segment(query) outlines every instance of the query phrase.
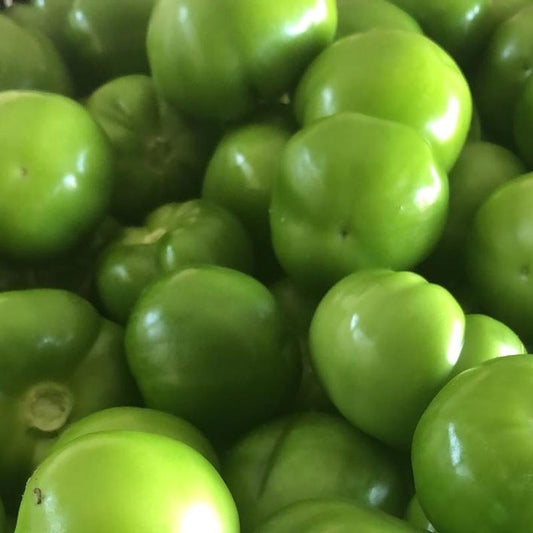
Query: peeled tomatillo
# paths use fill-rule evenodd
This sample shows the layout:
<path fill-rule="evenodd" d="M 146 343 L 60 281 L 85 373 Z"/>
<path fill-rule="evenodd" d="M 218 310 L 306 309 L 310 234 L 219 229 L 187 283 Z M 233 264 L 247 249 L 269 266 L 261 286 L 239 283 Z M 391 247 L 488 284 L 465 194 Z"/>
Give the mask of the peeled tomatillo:
<path fill-rule="evenodd" d="M 463 342 L 465 318 L 462 309 L 451 294 L 440 286 L 428 283 L 423 277 L 411 272 L 396 272 L 380 269 L 368 269 L 348 276 L 335 285 L 320 302 L 310 327 L 310 345 L 313 364 L 320 379 L 334 404 L 345 417 L 360 429 L 392 446 L 408 449 L 418 420 L 433 397 L 448 380 L 459 357 Z"/>
<path fill-rule="evenodd" d="M 93 230 L 105 215 L 109 203 L 113 181 L 111 148 L 103 132 L 81 105 L 66 97 L 50 93 L 26 91 L 7 91 L 0 94 L 0 253 L 11 259 L 41 260 L 67 251 Z"/>

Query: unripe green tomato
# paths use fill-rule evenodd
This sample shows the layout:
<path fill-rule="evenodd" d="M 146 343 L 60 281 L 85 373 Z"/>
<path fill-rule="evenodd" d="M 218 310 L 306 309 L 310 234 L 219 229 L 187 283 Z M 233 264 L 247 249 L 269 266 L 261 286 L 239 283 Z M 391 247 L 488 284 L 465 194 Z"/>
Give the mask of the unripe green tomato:
<path fill-rule="evenodd" d="M 458 157 L 466 138 L 471 121 L 472 103 L 469 87 L 463 74 L 448 53 L 428 38 L 420 34 L 398 30 L 375 29 L 371 31 L 351 35 L 337 41 L 323 51 L 310 65 L 300 80 L 294 97 L 295 113 L 300 123 L 305 126 L 320 118 L 344 111 L 356 112 L 400 123 L 413 128 L 429 143 L 437 160 L 444 171 L 449 171 Z"/>
<path fill-rule="evenodd" d="M 222 464 L 222 474 L 235 499 L 240 516 L 243 532 L 251 531 L 274 513 L 296 502 L 319 498 L 344 498 L 369 507 L 380 509 L 392 514 L 401 515 L 409 498 L 406 469 L 397 455 L 341 418 L 327 414 L 306 412 L 281 418 L 257 428 L 246 435 L 227 452 Z"/>
<path fill-rule="evenodd" d="M 7 91 L 0 94 L 0 205 L 0 252 L 10 259 L 41 260 L 64 252 L 73 247 L 103 219 L 109 204 L 112 185 L 112 151 L 105 135 L 89 114 L 80 104 L 66 97 L 49 93 L 29 91 Z"/>
<path fill-rule="evenodd" d="M 288 275 L 301 285 L 320 291 L 326 290 L 344 276 L 362 268 L 379 267 L 398 269 L 410 268 L 426 256 L 437 241 L 444 226 L 448 201 L 448 182 L 426 142 L 413 129 L 398 123 L 354 113 L 340 113 L 307 126 L 291 138 L 284 150 L 280 172 L 274 185 L 270 211 L 273 244 L 278 258 Z"/>
<path fill-rule="evenodd" d="M 362 430 L 392 446 L 409 449 L 413 433 L 420 417 L 431 400 L 450 377 L 461 351 L 464 331 L 464 315 L 462 309 L 450 293 L 440 286 L 428 283 L 423 277 L 411 272 L 395 272 L 370 268 L 348 276 L 336 284 L 321 301 L 311 323 L 310 344 L 313 365 L 332 402 L 347 419 Z"/>
<path fill-rule="evenodd" d="M 51 41 L 43 35 L 38 33 L 32 33 L 0 12 L 0 91 L 15 90 L 38 90 L 70 95 L 72 91 L 71 81 L 66 67 Z"/>
<path fill-rule="evenodd" d="M 253 110 L 262 100 L 274 101 L 292 88 L 310 61 L 333 40 L 336 27 L 337 15 L 335 0 L 293 0 L 289 2 L 271 2 L 259 0 L 162 0 L 157 4 L 150 20 L 147 39 L 147 49 L 152 74 L 162 96 L 184 113 L 203 118 L 224 121 L 239 119 Z"/>
<path fill-rule="evenodd" d="M 336 38 L 338 39 L 351 34 L 376 28 L 396 29 L 406 31 L 411 31 L 417 33 L 422 33 L 421 28 L 414 18 L 394 4 L 386 0 L 374 0 L 370 2 L 367 0 L 337 0 L 338 20 Z"/>
<path fill-rule="evenodd" d="M 531 225 L 531 214 L 533 210 L 533 172 L 513 179 L 493 192 L 478 210 L 471 230 L 467 247 L 467 264 L 468 278 L 484 312 L 502 321 L 518 333 L 526 343 L 532 338 L 531 325 L 533 318 L 533 229 Z"/>
<path fill-rule="evenodd" d="M 126 348 L 129 362 L 147 406 L 184 417 L 217 441 L 231 440 L 244 431 L 277 414 L 296 392 L 301 370 L 299 354 L 287 330 L 274 297 L 263 285 L 250 276 L 225 267 L 199 266 L 187 268 L 159 279 L 144 291 L 134 308 L 126 328 Z"/>
<path fill-rule="evenodd" d="M 218 458 L 210 443 L 202 433 L 191 424 L 184 420 L 171 414 L 151 409 L 138 407 L 114 407 L 95 412 L 77 421 L 66 429 L 59 437 L 48 451 L 47 456 L 66 446 L 74 440 L 89 434 L 107 431 L 138 431 L 162 435 L 172 438 L 189 446 L 207 459 L 216 467 L 218 466 Z"/>
<path fill-rule="evenodd" d="M 430 521 L 439 532 L 468 533 L 476 532 L 495 533 L 527 532 L 533 529 L 533 507 L 523 504 L 533 498 L 533 449 L 531 445 L 533 437 L 533 357 L 529 354 L 494 359 L 460 374 L 448 383 L 433 400 L 419 422 L 413 441 L 412 460 L 417 496 Z"/>
<path fill-rule="evenodd" d="M 514 123 L 514 138 L 520 154 L 526 162 L 531 171 L 533 168 L 533 77 L 525 85 L 521 95 L 518 100 L 515 108 Z"/>
<path fill-rule="evenodd" d="M 17 520 L 16 533 L 54 533 L 58 531 L 82 533 L 130 533 L 136 531 L 146 533 L 197 533 L 202 532 L 239 533 L 239 521 L 232 497 L 216 470 L 205 458 L 188 446 L 173 439 L 155 434 L 126 431 L 111 431 L 91 434 L 80 437 L 47 458 L 37 469 L 28 481 Z"/>
<path fill-rule="evenodd" d="M 316 499 L 296 503 L 285 508 L 274 515 L 252 532 L 255 533 L 293 533 L 297 532 L 314 533 L 404 533 L 413 533 L 417 531 L 404 522 L 385 513 L 343 499 Z"/>

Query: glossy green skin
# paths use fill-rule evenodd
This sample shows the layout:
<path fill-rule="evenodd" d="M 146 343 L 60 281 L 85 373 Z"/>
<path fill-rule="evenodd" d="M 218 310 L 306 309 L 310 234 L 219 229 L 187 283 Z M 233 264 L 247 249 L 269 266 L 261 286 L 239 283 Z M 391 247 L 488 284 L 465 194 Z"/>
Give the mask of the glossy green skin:
<path fill-rule="evenodd" d="M 526 162 L 530 170 L 533 169 L 533 79 L 530 79 L 526 84 L 518 101 L 515 108 L 514 125 L 514 137 L 519 152 Z"/>
<path fill-rule="evenodd" d="M 513 124 L 515 106 L 533 70 L 533 3 L 528 1 L 527 6 L 498 26 L 489 43 L 484 53 L 483 58 L 473 84 L 473 89 L 482 122 L 486 131 L 495 141 L 508 146 L 514 147 Z"/>
<path fill-rule="evenodd" d="M 389 515 L 358 505 L 350 501 L 331 499 L 318 499 L 296 503 L 280 511 L 270 518 L 255 530 L 254 533 L 293 533 L 297 532 L 314 533 L 369 533 L 413 533 L 417 531 L 403 522 Z"/>
<path fill-rule="evenodd" d="M 75 439 L 94 433 L 99 433 L 105 431 L 138 431 L 162 435 L 172 438 L 189 446 L 207 459 L 216 467 L 218 466 L 218 458 L 210 443 L 202 433 L 187 421 L 170 414 L 150 409 L 138 407 L 114 407 L 96 412 L 81 419 L 68 427 L 55 442 L 48 452 L 48 455 L 64 448 Z"/>
<path fill-rule="evenodd" d="M 199 199 L 186 202 L 165 204 L 154 211 L 147 217 L 144 226 L 127 228 L 103 251 L 96 278 L 99 295 L 106 311 L 113 319 L 121 323 L 125 323 L 130 314 L 131 310 L 144 288 L 156 279 L 166 273 L 178 270 L 191 264 L 216 264 L 247 272 L 252 271 L 253 259 L 252 245 L 247 233 L 242 225 L 230 212 L 206 200 Z"/>
<path fill-rule="evenodd" d="M 421 34 L 396 30 L 376 29 L 372 31 L 352 35 L 337 41 L 320 54 L 309 67 L 301 79 L 297 88 L 294 101 L 296 115 L 301 125 L 307 125 L 320 118 L 344 111 L 357 112 L 401 123 L 412 127 L 425 138 L 432 148 L 437 160 L 446 172 L 451 168 L 459 155 L 467 135 L 471 119 L 472 105 L 469 87 L 462 73 L 448 54 L 436 44 Z"/>
<path fill-rule="evenodd" d="M 284 417 L 257 428 L 243 437 L 223 458 L 222 474 L 235 499 L 240 516 L 243 533 L 251 531 L 272 515 L 288 505 L 301 501 L 319 498 L 344 498 L 394 514 L 401 514 L 409 497 L 403 469 L 398 458 L 390 450 L 338 417 L 321 413 L 308 412 Z"/>
<path fill-rule="evenodd" d="M 221 0 L 214 3 L 209 0 L 162 0 L 155 7 L 148 30 L 147 47 L 151 70 L 161 94 L 180 110 L 199 117 L 224 121 L 241 118 L 254 109 L 260 100 L 275 100 L 292 88 L 310 61 L 334 39 L 337 16 L 335 0 L 294 0 L 290 2 L 266 2 L 262 0 Z"/>
<path fill-rule="evenodd" d="M 447 178 L 437 165 L 428 144 L 412 129 L 400 124 L 353 113 L 342 113 L 308 126 L 291 138 L 283 154 L 281 168 L 273 190 L 270 212 L 273 243 L 278 259 L 288 274 L 300 284 L 316 289 L 326 290 L 344 276 L 361 268 L 382 267 L 397 269 L 410 268 L 422 259 L 436 243 L 445 224 L 448 196 Z M 357 143 L 349 143 L 346 139 L 357 139 Z"/>
<path fill-rule="evenodd" d="M 138 223 L 152 210 L 165 203 L 185 200 L 199 195 L 203 174 L 208 160 L 210 143 L 179 115 L 159 100 L 151 79 L 144 75 L 131 75 L 114 79 L 97 89 L 87 101 L 87 109 L 109 137 L 114 151 L 115 161 L 115 176 L 111 212 L 119 219 L 127 223 Z"/>
<path fill-rule="evenodd" d="M 0 293 L 0 351 L 3 355 L 0 370 L 0 418 L 2 422 L 0 430 L 0 493 L 5 496 L 20 498 L 19 493 L 32 469 L 55 438 L 68 424 L 91 413 L 111 406 L 132 404 L 137 401 L 137 392 L 127 366 L 123 345 L 123 332 L 120 327 L 102 318 L 87 301 L 69 292 L 51 289 L 36 289 Z"/>
<path fill-rule="evenodd" d="M 148 73 L 149 69 L 145 43 L 148 22 L 156 0 L 115 0 L 111 2 L 107 0 L 73 0 L 66 18 L 66 25 L 64 31 L 65 40 L 69 48 L 69 63 L 79 86 L 87 90 L 91 90 L 105 81 L 122 75 Z"/>
<path fill-rule="evenodd" d="M 475 66 L 483 52 L 491 35 L 498 25 L 517 11 L 531 0 L 448 0 L 444 2 L 440 0 L 393 0 L 395 4 L 403 8 L 413 16 L 420 24 L 427 35 L 434 40 L 450 53 L 464 69 L 469 70 Z"/>
<path fill-rule="evenodd" d="M 20 89 L 27 90 L 40 90 L 69 95 L 72 91 L 71 81 L 64 63 L 50 40 L 46 37 L 29 31 L 9 18 L 4 14 L 0 13 L 0 70 L 2 74 L 0 78 L 0 91 Z"/>
<path fill-rule="evenodd" d="M 173 439 L 155 434 L 125 431 L 112 431 L 87 435 L 76 440 L 46 459 L 30 478 L 24 494 L 17 521 L 16 533 L 53 533 L 59 531 L 82 533 L 129 533 L 140 530 L 144 533 L 201 532 L 239 533 L 239 521 L 232 497 L 216 470 L 205 458 L 188 446 Z"/>
<path fill-rule="evenodd" d="M 447 384 L 433 401 L 422 417 L 416 431 L 413 443 L 412 460 L 418 497 L 429 518 L 438 531 L 460 533 L 505 533 L 530 531 L 533 526 L 533 509 L 524 503 L 533 497 L 531 481 L 533 470 L 531 407 L 533 400 L 533 358 L 530 354 L 495 359 L 461 374 Z"/>
<path fill-rule="evenodd" d="M 112 183 L 112 156 L 110 147 L 104 134 L 85 109 L 74 101 L 62 96 L 42 92 L 24 91 L 7 91 L 0 94 L 0 143 L 4 155 L 0 161 L 0 252 L 8 258 L 30 260 L 41 260 L 64 252 L 73 247 L 101 221 L 108 207 Z"/>
<path fill-rule="evenodd" d="M 416 273 L 369 269 L 348 276 L 334 286 L 321 301 L 313 318 L 310 330 L 310 346 L 313 365 L 332 401 L 345 417 L 360 429 L 392 446 L 408 449 L 418 420 L 433 397 L 448 380 L 459 357 L 463 341 L 464 327 L 464 315 L 459 305 L 450 293 L 440 286 L 431 284 Z"/>
<path fill-rule="evenodd" d="M 126 329 L 126 349 L 130 366 L 145 400 L 147 406 L 184 417 L 205 432 L 207 436 L 218 441 L 225 441 L 275 415 L 295 392 L 301 372 L 299 355 L 285 327 L 276 301 L 268 289 L 250 276 L 232 269 L 218 266 L 190 267 L 161 278 L 144 291 L 134 308 Z"/>
<path fill-rule="evenodd" d="M 375 28 L 381 28 L 394 29 L 419 33 L 423 33 L 415 19 L 394 4 L 386 0 L 373 0 L 370 2 L 367 0 L 337 0 L 338 20 L 336 38 L 338 39 L 351 34 L 369 30 Z"/>
<path fill-rule="evenodd" d="M 465 258 L 469 232 L 478 209 L 487 199 L 493 191 L 510 180 L 526 172 L 524 164 L 513 152 L 501 146 L 487 142 L 467 142 L 456 164 L 449 174 L 449 206 L 446 224 L 440 240 L 423 267 L 423 272 L 442 283 L 465 283 Z"/>
<path fill-rule="evenodd" d="M 486 361 L 494 358 L 527 353 L 526 349 L 518 336 L 505 324 L 486 315 L 478 314 L 467 314 L 465 317 L 465 332 L 463 345 L 459 359 L 453 371 L 453 376 L 463 371 L 476 366 Z"/>
<path fill-rule="evenodd" d="M 417 528 L 418 531 L 423 530 L 432 533 L 437 533 L 435 529 L 428 519 L 420 505 L 418 499 L 415 494 L 411 500 L 407 509 L 406 515 L 405 519 L 406 519 L 408 523 Z"/>
<path fill-rule="evenodd" d="M 533 279 L 531 272 L 533 261 L 533 235 L 531 227 L 531 213 L 533 209 L 533 172 L 514 179 L 497 189 L 483 204 L 478 211 L 469 237 L 467 259 L 468 278 L 485 312 L 508 325 L 527 341 L 531 338 L 531 322 L 533 318 Z"/>
<path fill-rule="evenodd" d="M 234 128 L 225 135 L 217 146 L 209 162 L 205 175 L 202 188 L 202 197 L 221 205 L 236 215 L 248 230 L 253 238 L 259 277 L 263 279 L 279 273 L 279 268 L 272 249 L 269 214 L 272 186 L 279 169 L 282 151 L 293 132 L 294 126 L 285 118 L 274 111 L 275 115 L 245 124 Z"/>
<path fill-rule="evenodd" d="M 57 49 L 64 58 L 69 57 L 69 51 L 64 34 L 67 14 L 74 0 L 31 0 L 30 4 L 25 4 L 15 3 L 6 11 L 6 15 L 19 24 L 34 33 L 39 32 L 45 35 L 53 42 Z"/>

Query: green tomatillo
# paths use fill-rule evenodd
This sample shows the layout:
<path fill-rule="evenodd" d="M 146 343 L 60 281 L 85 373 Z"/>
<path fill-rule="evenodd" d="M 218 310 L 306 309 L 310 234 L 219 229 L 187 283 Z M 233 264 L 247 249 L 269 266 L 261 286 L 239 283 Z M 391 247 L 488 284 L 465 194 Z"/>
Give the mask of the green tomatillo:
<path fill-rule="evenodd" d="M 533 3 L 527 2 L 525 7 L 499 25 L 490 40 L 484 53 L 473 83 L 473 90 L 483 126 L 488 135 L 497 142 L 510 147 L 514 148 L 513 123 L 515 112 L 515 108 L 527 81 L 531 78 L 533 71 Z"/>
<path fill-rule="evenodd" d="M 484 52 L 488 41 L 494 31 L 501 22 L 512 15 L 531 0 L 395 0 L 391 0 L 396 4 L 404 9 L 418 21 L 427 35 L 450 53 L 468 73 L 476 67 L 480 57 Z"/>
<path fill-rule="evenodd" d="M 522 354 L 526 353 L 526 349 L 518 336 L 507 326 L 501 322 L 486 315 L 478 314 L 465 314 L 465 328 L 464 341 L 460 356 L 457 363 L 454 368 L 453 375 L 478 365 L 490 359 L 512 355 Z"/>
<path fill-rule="evenodd" d="M 218 443 L 225 443 L 257 424 L 276 415 L 296 392 L 301 372 L 299 355 L 283 321 L 275 299 L 268 289 L 249 275 L 225 267 L 207 265 L 187 268 L 161 278 L 146 289 L 136 303 L 127 325 L 126 348 L 130 366 L 147 406 L 181 416 L 198 427 Z"/>
<path fill-rule="evenodd" d="M 16 533 L 54 533 L 60 531 L 82 533 L 130 533 L 136 531 L 146 533 L 239 533 L 239 519 L 230 493 L 214 467 L 201 455 L 190 447 L 171 438 L 155 434 L 130 431 L 113 431 L 89 434 L 76 439 L 47 458 L 37 469 L 27 483 L 17 520 Z"/>
<path fill-rule="evenodd" d="M 253 239 L 257 268 L 257 275 L 260 279 L 269 281 L 280 276 L 280 268 L 272 249 L 269 219 L 269 209 L 273 184 L 279 171 L 282 151 L 295 129 L 292 121 L 287 118 L 288 110 L 280 106 L 267 113 L 266 118 L 263 113 L 257 118 L 234 128 L 227 132 L 217 146 L 209 162 L 204 178 L 202 192 L 203 197 L 226 208 L 237 216 L 245 226 Z"/>
<path fill-rule="evenodd" d="M 284 417 L 257 428 L 246 435 L 228 451 L 222 465 L 222 474 L 235 499 L 240 514 L 243 533 L 252 531 L 270 516 L 293 503 L 319 498 L 343 498 L 371 508 L 380 509 L 391 514 L 401 515 L 409 497 L 406 469 L 401 459 L 380 443 L 363 433 L 340 417 L 319 413 L 308 412 Z"/>
<path fill-rule="evenodd" d="M 16 499 L 34 465 L 38 463 L 48 447 L 62 430 L 72 422 L 98 410 L 118 405 L 130 405 L 138 401 L 138 394 L 127 365 L 123 346 L 124 338 L 122 328 L 102 318 L 86 300 L 68 292 L 50 288 L 0 293 L 0 417 L 2 424 L 0 431 L 0 493 L 11 499 Z"/>
<path fill-rule="evenodd" d="M 306 127 L 291 138 L 282 155 L 281 170 L 274 185 L 270 211 L 273 245 L 278 258 L 288 275 L 301 285 L 324 291 L 344 276 L 361 268 L 380 267 L 406 270 L 421 261 L 436 243 L 445 224 L 448 201 L 448 184 L 446 175 L 435 160 L 429 146 L 417 132 L 405 125 L 356 113 L 340 113 Z"/>
<path fill-rule="evenodd" d="M 439 392 L 423 415 L 417 427 L 413 442 L 412 459 L 417 495 L 424 510 L 437 531 L 459 533 L 505 533 L 530 531 L 533 527 L 533 507 L 523 504 L 533 498 L 532 478 L 533 474 L 533 428 L 531 421 L 533 414 L 533 357 L 528 354 L 494 359 L 458 375 Z"/>
<path fill-rule="evenodd" d="M 304 501 L 288 506 L 272 516 L 257 528 L 252 533 L 293 533 L 297 532 L 314 533 L 405 533 L 414 533 L 418 531 L 404 522 L 383 512 L 360 505 L 354 502 L 341 499 L 317 499 Z"/>
<path fill-rule="evenodd" d="M 86 94 L 102 83 L 113 78 L 128 74 L 144 74 L 149 72 L 146 48 L 147 25 L 156 0 L 72 0 L 66 17 L 65 26 L 63 30 L 64 40 L 68 51 L 69 65 L 74 75 L 81 94 Z"/>
<path fill-rule="evenodd" d="M 148 56 L 153 77 L 160 93 L 181 111 L 202 118 L 226 121 L 241 118 L 252 111 L 262 100 L 273 101 L 290 90 L 310 61 L 333 40 L 336 28 L 337 14 L 335 0 L 293 0 L 289 2 L 267 2 L 259 0 L 162 0 L 157 3 L 150 20 L 147 41 Z"/>
<path fill-rule="evenodd" d="M 71 81 L 65 65 L 51 41 L 44 35 L 37 33 L 33 33 L 16 23 L 5 15 L 0 12 L 0 91 L 15 90 L 40 90 L 69 95 L 72 91 Z"/>
<path fill-rule="evenodd" d="M 87 108 L 95 120 L 103 129 L 109 138 L 114 151 L 115 175 L 111 212 L 118 219 L 126 223 L 138 223 L 152 210 L 164 203 L 186 200 L 199 195 L 204 171 L 210 154 L 211 142 L 206 133 L 202 134 L 199 127 L 186 121 L 158 97 L 151 79 L 144 75 L 130 75 L 111 80 L 96 90 L 87 101 Z"/>
<path fill-rule="evenodd" d="M 323 51 L 311 64 L 302 77 L 296 91 L 294 101 L 296 115 L 300 123 L 305 126 L 320 118 L 344 111 L 351 111 L 397 122 L 413 128 L 429 143 L 437 161 L 444 171 L 449 171 L 457 159 L 467 136 L 471 120 L 472 102 L 469 87 L 463 74 L 451 57 L 433 41 L 421 34 L 397 30 L 376 29 L 351 35 L 337 41 Z"/>
<path fill-rule="evenodd" d="M 206 200 L 199 199 L 181 203 L 170 203 L 159 207 L 148 216 L 144 226 L 126 228 L 104 250 L 97 270 L 96 281 L 101 301 L 107 313 L 117 322 L 125 323 L 134 305 L 144 288 L 160 276 L 192 264 L 215 264 L 232 268 L 246 272 L 251 272 L 253 264 L 253 255 L 251 242 L 246 231 L 238 219 L 225 209 Z"/>
<path fill-rule="evenodd" d="M 408 449 L 418 420 L 433 397 L 448 380 L 459 357 L 463 342 L 465 318 L 462 309 L 451 294 L 440 286 L 428 283 L 423 277 L 411 272 L 396 272 L 379 269 L 368 269 L 348 276 L 336 284 L 321 301 L 313 318 L 310 330 L 310 346 L 313 365 L 332 402 L 347 419 L 367 433 L 392 446 Z"/>
<path fill-rule="evenodd" d="M 80 104 L 66 97 L 50 93 L 30 91 L 5 91 L 0 94 L 0 253 L 8 258 L 26 260 L 42 260 L 65 252 L 93 230 L 103 218 L 108 207 L 113 183 L 111 148 L 105 135 L 89 114 Z"/>
<path fill-rule="evenodd" d="M 184 443 L 194 449 L 216 466 L 218 465 L 218 459 L 211 445 L 204 435 L 189 422 L 168 413 L 146 408 L 122 406 L 100 410 L 85 417 L 70 425 L 58 438 L 48 452 L 50 454 L 65 447 L 72 441 L 85 435 L 107 431 L 137 431 L 163 435 Z"/>
<path fill-rule="evenodd" d="M 478 210 L 469 237 L 467 249 L 467 271 L 469 281 L 484 312 L 502 321 L 518 333 L 527 344 L 533 337 L 531 326 L 533 319 L 533 232 L 531 224 L 531 215 L 533 208 L 533 172 L 511 180 L 494 191 Z"/>

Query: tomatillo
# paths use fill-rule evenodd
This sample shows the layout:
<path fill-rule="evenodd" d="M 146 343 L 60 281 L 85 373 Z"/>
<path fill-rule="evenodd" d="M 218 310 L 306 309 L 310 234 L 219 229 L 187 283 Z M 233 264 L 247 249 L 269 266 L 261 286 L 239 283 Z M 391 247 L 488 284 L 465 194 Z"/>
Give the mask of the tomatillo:
<path fill-rule="evenodd" d="M 109 143 L 101 129 L 81 105 L 66 97 L 49 93 L 30 91 L 7 91 L 0 94 L 0 253 L 12 259 L 41 260 L 62 253 L 73 247 L 103 219 L 109 204 L 113 180 L 112 155 Z"/>
<path fill-rule="evenodd" d="M 198 199 L 180 203 L 171 203 L 160 206 L 147 217 L 144 226 L 126 228 L 103 250 L 97 271 L 96 281 L 101 301 L 107 313 L 120 324 L 126 322 L 135 303 L 145 288 L 152 282 L 166 273 L 178 270 L 191 264 L 216 264 L 248 272 L 252 271 L 253 263 L 252 245 L 245 229 L 236 217 L 223 208 L 206 200 Z"/>
<path fill-rule="evenodd" d="M 29 31 L 0 12 L 0 91 L 15 90 L 38 90 L 70 95 L 72 91 L 70 76 L 62 59 L 49 39 L 43 35 Z M 26 120 L 20 123 L 26 124 Z"/>
<path fill-rule="evenodd" d="M 407 469 L 400 459 L 386 447 L 355 428 L 338 416 L 307 412 L 280 418 L 253 430 L 245 436 L 230 449 L 223 460 L 222 474 L 235 499 L 240 515 L 243 532 L 251 531 L 273 514 L 293 503 L 318 498 L 343 498 L 396 515 L 401 515 L 409 498 L 407 476 Z"/>
<path fill-rule="evenodd" d="M 184 420 L 171 414 L 147 408 L 122 406 L 100 410 L 85 417 L 73 423 L 61 434 L 48 451 L 48 455 L 66 446 L 72 441 L 85 435 L 107 431 L 138 431 L 162 435 L 172 438 L 189 446 L 201 454 L 216 467 L 218 466 L 218 458 L 210 443 L 202 433 L 191 424 Z"/>
<path fill-rule="evenodd" d="M 214 467 L 205 458 L 188 446 L 173 439 L 155 434 L 126 431 L 114 431 L 89 434 L 76 439 L 46 459 L 37 469 L 27 483 L 17 520 L 16 533 L 53 533 L 60 531 L 83 533 L 128 533 L 136 531 L 146 533 L 197 533 L 201 532 L 239 533 L 239 519 L 230 493 Z"/>
<path fill-rule="evenodd" d="M 35 289 L 0 293 L 0 418 L 2 422 L 0 429 L 0 494 L 16 499 L 32 470 L 61 431 L 74 421 L 96 411 L 112 406 L 137 404 L 138 393 L 127 365 L 123 347 L 124 337 L 122 328 L 102 318 L 92 305 L 77 295 L 57 289 Z"/>
<path fill-rule="evenodd" d="M 313 365 L 332 402 L 347 419 L 362 430 L 392 446 L 409 449 L 417 422 L 431 400 L 450 377 L 461 352 L 463 341 L 465 319 L 462 309 L 451 294 L 440 286 L 428 283 L 423 277 L 411 272 L 396 272 L 379 269 L 368 269 L 348 276 L 336 284 L 321 301 L 312 320 L 310 331 L 310 346 Z"/>
<path fill-rule="evenodd" d="M 439 238 L 445 223 L 448 203 L 448 183 L 446 175 L 436 161 L 429 146 L 417 132 L 405 125 L 356 113 L 339 113 L 305 127 L 291 138 L 283 151 L 280 171 L 274 184 L 270 212 L 273 246 L 278 258 L 288 275 L 301 285 L 324 291 L 344 276 L 362 268 L 379 267 L 398 269 L 411 268 L 428 254 Z"/>
<path fill-rule="evenodd" d="M 419 421 L 413 441 L 412 460 L 417 495 L 423 508 L 434 527 L 440 532 L 469 533 L 474 532 L 495 533 L 527 532 L 533 529 L 533 507 L 523 504 L 533 499 L 533 449 L 531 445 L 533 434 L 532 418 L 533 414 L 533 357 L 528 354 L 494 359 L 460 374 L 448 383 L 433 400 Z"/>
<path fill-rule="evenodd" d="M 261 0 L 162 0 L 156 4 L 149 23 L 147 47 L 151 71 L 161 95 L 179 110 L 199 118 L 224 121 L 242 118 L 265 100 L 274 101 L 292 88 L 310 61 L 333 40 L 336 28 L 337 13 L 335 0 L 293 0 L 289 2 L 267 2 Z"/>
<path fill-rule="evenodd" d="M 338 40 L 326 49 L 311 63 L 300 80 L 294 98 L 295 113 L 300 123 L 305 126 L 318 119 L 344 111 L 356 112 L 397 122 L 413 128 L 429 143 L 439 164 L 444 171 L 449 171 L 457 159 L 467 136 L 471 120 L 472 102 L 469 86 L 462 72 L 447 52 L 430 39 L 419 33 L 377 28 L 371 31 L 354 34 Z"/>
<path fill-rule="evenodd" d="M 161 278 L 145 289 L 134 307 L 126 328 L 126 347 L 130 367 L 148 407 L 165 411 L 184 417 L 218 442 L 226 442 L 259 423 L 276 415 L 296 392 L 301 372 L 300 356 L 285 326 L 274 296 L 260 283 L 249 275 L 225 267 L 205 265 L 187 268 Z"/>
<path fill-rule="evenodd" d="M 502 321 L 523 337 L 526 343 L 532 338 L 531 324 L 533 320 L 533 232 L 531 224 L 531 215 L 533 208 L 533 172 L 515 178 L 494 191 L 478 210 L 469 238 L 467 249 L 467 264 L 468 278 L 484 312 Z"/>
<path fill-rule="evenodd" d="M 207 134 L 201 132 L 199 126 L 190 123 L 158 98 L 151 78 L 144 75 L 130 75 L 114 79 L 99 87 L 88 99 L 86 105 L 88 110 L 110 139 L 115 159 L 115 179 L 110 212 L 124 223 L 138 223 L 151 211 L 164 203 L 187 200 L 199 195 L 203 176 L 210 153 L 211 142 Z"/>
<path fill-rule="evenodd" d="M 359 505 L 354 502 L 338 499 L 316 499 L 296 503 L 285 508 L 272 516 L 256 529 L 252 533 L 328 533 L 332 532 L 339 533 L 415 533 L 419 530 L 412 527 L 400 520 L 385 513 Z"/>

